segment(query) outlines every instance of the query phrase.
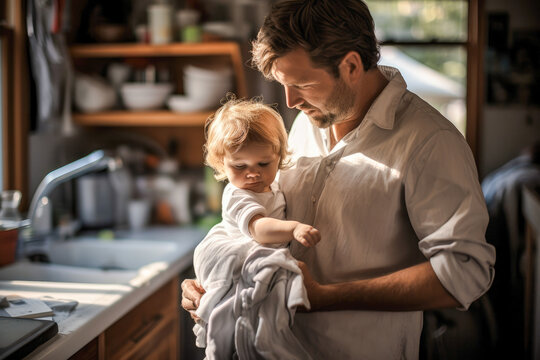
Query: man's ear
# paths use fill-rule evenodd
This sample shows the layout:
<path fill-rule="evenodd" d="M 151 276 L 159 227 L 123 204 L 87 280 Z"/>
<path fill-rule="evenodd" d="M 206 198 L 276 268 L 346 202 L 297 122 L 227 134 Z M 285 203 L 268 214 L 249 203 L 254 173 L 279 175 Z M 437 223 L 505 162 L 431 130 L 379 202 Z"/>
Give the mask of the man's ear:
<path fill-rule="evenodd" d="M 362 60 L 360 55 L 355 51 L 349 51 L 343 58 L 339 66 L 340 75 L 346 82 L 353 83 L 357 81 L 365 73 Z"/>

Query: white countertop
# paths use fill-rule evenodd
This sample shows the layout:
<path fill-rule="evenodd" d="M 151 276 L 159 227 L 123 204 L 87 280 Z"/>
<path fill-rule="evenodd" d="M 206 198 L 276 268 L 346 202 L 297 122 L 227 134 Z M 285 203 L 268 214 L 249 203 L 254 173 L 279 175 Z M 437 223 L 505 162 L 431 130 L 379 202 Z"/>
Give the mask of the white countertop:
<path fill-rule="evenodd" d="M 33 263 L 22 261 L 0 268 L 0 295 L 9 295 L 14 294 L 30 298 L 40 298 L 47 296 L 56 299 L 78 300 L 78 305 L 67 318 L 58 321 L 59 334 L 37 348 L 29 355 L 27 359 L 53 359 L 68 358 L 80 349 L 163 285 L 191 265 L 193 250 L 206 234 L 204 230 L 193 228 L 152 228 L 136 234 L 122 233 L 123 238 L 135 237 L 139 239 L 166 241 L 174 242 L 178 245 L 167 261 L 153 263 L 139 270 L 124 271 L 120 270 L 104 270 L 49 264 Z"/>

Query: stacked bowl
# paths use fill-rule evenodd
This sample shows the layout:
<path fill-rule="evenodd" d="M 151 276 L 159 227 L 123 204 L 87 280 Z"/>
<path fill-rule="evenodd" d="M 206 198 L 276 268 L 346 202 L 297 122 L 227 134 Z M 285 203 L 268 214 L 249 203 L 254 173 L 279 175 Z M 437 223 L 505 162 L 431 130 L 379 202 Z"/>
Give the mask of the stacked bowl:
<path fill-rule="evenodd" d="M 227 92 L 232 90 L 233 86 L 232 75 L 232 69 L 229 67 L 220 67 L 216 68 L 187 65 L 184 70 L 184 87 L 185 95 L 174 95 L 169 98 L 168 103 L 171 110 L 179 112 L 187 112 L 213 109 L 219 106 L 220 100 L 226 96 Z"/>

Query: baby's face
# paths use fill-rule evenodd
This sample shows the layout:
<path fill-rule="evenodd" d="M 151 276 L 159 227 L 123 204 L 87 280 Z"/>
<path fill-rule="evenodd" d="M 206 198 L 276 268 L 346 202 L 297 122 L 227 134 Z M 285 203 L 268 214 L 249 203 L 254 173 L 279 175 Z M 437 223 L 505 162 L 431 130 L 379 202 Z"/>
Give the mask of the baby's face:
<path fill-rule="evenodd" d="M 279 155 L 273 150 L 272 145 L 252 142 L 248 142 L 242 146 L 239 150 L 233 153 L 227 152 L 224 159 L 224 169 L 228 179 L 233 185 L 239 188 L 253 191 L 258 193 L 263 192 L 270 191 L 270 186 L 274 180 L 279 166 Z"/>

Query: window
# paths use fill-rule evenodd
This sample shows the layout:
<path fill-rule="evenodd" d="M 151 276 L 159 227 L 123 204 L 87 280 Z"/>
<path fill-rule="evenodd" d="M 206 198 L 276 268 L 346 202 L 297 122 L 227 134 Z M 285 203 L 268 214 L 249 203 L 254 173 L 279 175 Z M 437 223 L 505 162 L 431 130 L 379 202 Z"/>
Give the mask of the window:
<path fill-rule="evenodd" d="M 478 6 L 478 0 L 365 0 L 374 18 L 377 36 L 381 44 L 381 65 L 390 65 L 399 69 L 410 89 L 432 105 L 453 123 L 467 139 L 475 152 L 476 123 L 478 104 L 478 97 L 470 88 L 471 77 L 468 73 L 472 62 L 478 60 L 471 46 L 477 38 L 477 10 L 471 6 Z"/>

